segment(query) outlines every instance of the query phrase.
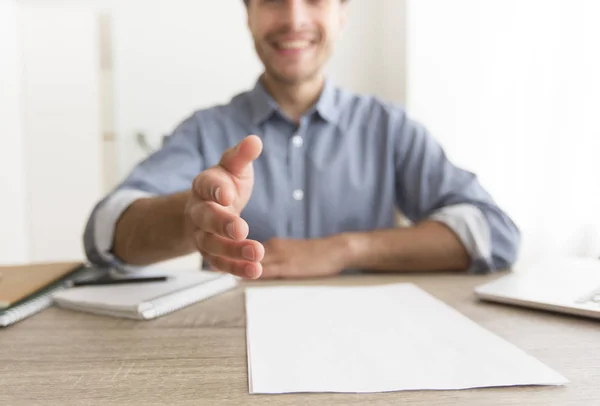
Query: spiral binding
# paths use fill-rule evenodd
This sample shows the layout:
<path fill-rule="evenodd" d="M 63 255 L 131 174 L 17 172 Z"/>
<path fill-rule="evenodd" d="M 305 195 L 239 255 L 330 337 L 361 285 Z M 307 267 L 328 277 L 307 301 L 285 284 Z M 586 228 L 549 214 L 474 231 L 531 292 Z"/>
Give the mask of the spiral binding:
<path fill-rule="evenodd" d="M 51 306 L 53 301 L 51 295 L 56 291 L 63 288 L 65 286 L 60 286 L 49 290 L 47 292 L 32 300 L 9 309 L 0 314 L 0 327 L 6 327 L 24 319 Z"/>
<path fill-rule="evenodd" d="M 162 316 L 173 312 L 197 302 L 201 301 L 207 298 L 223 292 L 233 287 L 238 282 L 234 279 L 226 277 L 220 277 L 215 280 L 203 283 L 199 285 L 176 292 L 150 301 L 151 306 L 145 309 L 140 309 L 140 313 L 144 319 L 150 319 Z"/>

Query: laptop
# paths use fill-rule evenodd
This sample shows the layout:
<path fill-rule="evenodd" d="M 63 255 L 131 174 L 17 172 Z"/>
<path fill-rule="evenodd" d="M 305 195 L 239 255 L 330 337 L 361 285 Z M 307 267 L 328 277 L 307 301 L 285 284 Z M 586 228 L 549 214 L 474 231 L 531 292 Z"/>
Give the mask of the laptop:
<path fill-rule="evenodd" d="M 475 288 L 475 295 L 482 300 L 556 312 L 600 319 L 600 259 L 584 258 L 555 260 L 550 262 L 539 263 L 482 285 Z"/>

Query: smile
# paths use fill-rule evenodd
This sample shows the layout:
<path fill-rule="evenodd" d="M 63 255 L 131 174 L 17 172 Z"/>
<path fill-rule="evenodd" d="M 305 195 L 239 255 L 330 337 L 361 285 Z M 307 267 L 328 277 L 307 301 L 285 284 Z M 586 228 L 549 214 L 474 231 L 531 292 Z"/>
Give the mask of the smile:
<path fill-rule="evenodd" d="M 312 45 L 311 41 L 305 40 L 293 40 L 291 41 L 287 41 L 279 42 L 275 44 L 276 48 L 284 50 L 301 50 L 307 48 L 311 45 Z"/>
<path fill-rule="evenodd" d="M 310 40 L 306 39 L 295 39 L 291 40 L 285 40 L 274 42 L 272 45 L 276 51 L 285 54 L 297 54 L 305 51 L 309 49 L 314 45 L 315 45 L 315 41 Z"/>

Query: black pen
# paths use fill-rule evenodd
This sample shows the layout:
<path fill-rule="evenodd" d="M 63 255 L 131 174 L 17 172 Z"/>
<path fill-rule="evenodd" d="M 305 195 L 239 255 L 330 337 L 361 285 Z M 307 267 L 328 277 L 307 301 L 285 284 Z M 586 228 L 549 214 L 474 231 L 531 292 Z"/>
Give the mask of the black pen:
<path fill-rule="evenodd" d="M 166 276 L 157 276 L 155 277 L 146 277 L 130 278 L 100 279 L 94 280 L 72 281 L 71 286 L 76 287 L 84 286 L 124 284 L 141 283 L 156 282 L 165 281 L 169 278 Z"/>

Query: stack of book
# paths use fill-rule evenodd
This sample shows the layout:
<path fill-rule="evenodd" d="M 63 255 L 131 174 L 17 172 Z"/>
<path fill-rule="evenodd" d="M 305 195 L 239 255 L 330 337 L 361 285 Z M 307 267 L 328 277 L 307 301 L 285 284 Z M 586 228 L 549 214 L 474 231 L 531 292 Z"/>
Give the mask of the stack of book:
<path fill-rule="evenodd" d="M 61 289 L 68 286 L 71 278 L 83 268 L 83 263 L 75 262 L 65 262 L 61 263 L 19 265 L 11 266 L 0 266 L 0 327 L 6 327 L 35 314 L 53 304 L 52 294 Z"/>

